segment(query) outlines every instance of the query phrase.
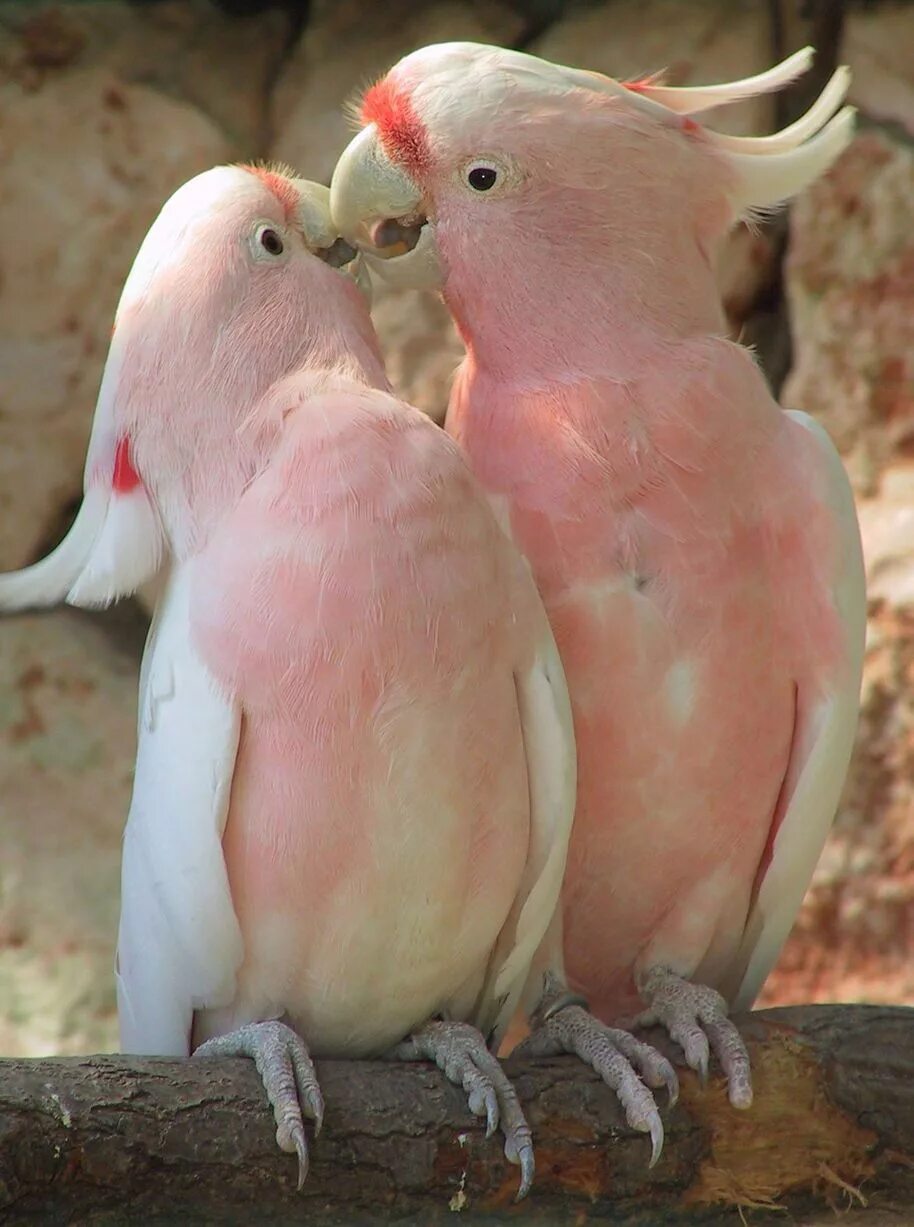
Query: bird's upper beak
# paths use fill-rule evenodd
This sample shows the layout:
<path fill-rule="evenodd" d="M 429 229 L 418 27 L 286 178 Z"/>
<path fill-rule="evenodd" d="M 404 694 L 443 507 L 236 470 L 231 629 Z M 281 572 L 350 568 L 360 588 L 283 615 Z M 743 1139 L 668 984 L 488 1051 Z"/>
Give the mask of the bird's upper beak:
<path fill-rule="evenodd" d="M 306 244 L 316 256 L 345 275 L 351 276 L 371 304 L 371 282 L 365 263 L 357 249 L 342 236 L 333 221 L 330 205 L 330 193 L 326 186 L 297 178 L 294 182 L 298 195 L 297 220 Z"/>
<path fill-rule="evenodd" d="M 374 125 L 369 125 L 358 134 L 342 154 L 335 169 L 330 188 L 330 205 L 335 226 L 345 239 L 362 250 L 372 271 L 393 285 L 421 289 L 437 289 L 442 285 L 443 277 L 434 235 L 434 223 L 430 219 L 422 191 L 412 179 L 389 159 L 383 150 Z"/>

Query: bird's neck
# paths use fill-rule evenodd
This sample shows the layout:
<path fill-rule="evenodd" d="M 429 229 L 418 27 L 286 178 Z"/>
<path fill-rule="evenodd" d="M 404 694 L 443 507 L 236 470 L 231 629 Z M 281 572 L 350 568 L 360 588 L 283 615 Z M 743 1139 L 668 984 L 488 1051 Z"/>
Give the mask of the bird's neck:
<path fill-rule="evenodd" d="M 754 462 L 777 432 L 782 415 L 751 352 L 726 338 L 709 334 L 677 336 L 667 331 L 647 340 L 632 336 L 630 350 L 618 347 L 617 338 L 608 336 L 606 350 L 583 351 L 567 336 L 569 360 L 564 368 L 539 364 L 536 378 L 494 373 L 472 345 L 455 382 L 447 419 L 448 430 L 462 443 L 485 489 L 550 516 L 580 521 L 581 505 L 598 496 L 610 507 L 637 507 L 666 488 L 676 492 L 689 485 L 688 501 L 695 510 L 712 498 L 716 482 L 749 481 Z"/>
<path fill-rule="evenodd" d="M 711 259 L 694 246 L 684 245 L 665 254 L 644 249 L 616 253 L 617 258 L 597 264 L 580 258 L 552 257 L 546 248 L 519 267 L 498 256 L 481 264 L 472 274 L 446 285 L 444 295 L 475 367 L 503 381 L 545 385 L 590 372 L 622 381 L 636 378 L 657 355 L 691 338 L 726 336 L 727 327 Z"/>

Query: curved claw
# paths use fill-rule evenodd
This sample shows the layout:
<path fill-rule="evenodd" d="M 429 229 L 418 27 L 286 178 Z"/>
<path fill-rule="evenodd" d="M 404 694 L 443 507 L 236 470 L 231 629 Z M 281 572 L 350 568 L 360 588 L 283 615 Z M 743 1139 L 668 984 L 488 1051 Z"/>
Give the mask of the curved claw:
<path fill-rule="evenodd" d="M 305 1097 L 310 1116 L 314 1123 L 314 1134 L 316 1139 L 320 1134 L 323 1126 L 324 1114 L 324 1105 L 322 1097 L 319 1090 L 314 1090 L 307 1093 Z"/>
<path fill-rule="evenodd" d="M 678 1075 L 672 1065 L 668 1063 L 669 1076 L 665 1078 L 664 1083 L 668 1093 L 668 1106 L 671 1108 L 675 1106 L 678 1101 L 680 1091 Z"/>
<path fill-rule="evenodd" d="M 518 1154 L 518 1161 L 521 1171 L 521 1176 L 519 1188 L 514 1200 L 516 1204 L 524 1199 L 528 1194 L 532 1185 L 535 1173 L 535 1157 L 532 1145 L 528 1144 L 520 1148 Z"/>
<path fill-rule="evenodd" d="M 297 1190 L 301 1192 L 309 1170 L 309 1157 L 304 1130 L 299 1128 L 295 1128 L 290 1131 L 298 1161 L 298 1171 Z"/>
<path fill-rule="evenodd" d="M 695 1072 L 697 1073 L 702 1090 L 706 1089 L 709 1076 L 709 1054 L 706 1052 L 702 1052 L 695 1067 Z"/>
<path fill-rule="evenodd" d="M 652 1149 L 651 1158 L 648 1165 L 649 1170 L 657 1164 L 662 1153 L 664 1142 L 664 1130 L 659 1115 L 653 1118 L 650 1128 L 650 1133 L 652 1144 Z"/>
<path fill-rule="evenodd" d="M 497 1097 L 494 1089 L 490 1086 L 486 1088 L 485 1097 L 487 1123 L 486 1134 L 487 1139 L 492 1137 L 498 1127 L 499 1121 L 499 1111 Z"/>

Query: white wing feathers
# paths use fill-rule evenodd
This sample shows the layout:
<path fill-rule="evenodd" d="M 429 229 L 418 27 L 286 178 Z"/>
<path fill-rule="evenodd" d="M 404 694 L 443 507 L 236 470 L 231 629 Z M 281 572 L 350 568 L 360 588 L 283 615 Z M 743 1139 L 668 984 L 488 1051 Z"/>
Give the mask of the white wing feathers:
<path fill-rule="evenodd" d="M 129 595 L 158 571 L 165 550 L 164 537 L 155 508 L 141 485 L 128 493 L 117 493 L 99 483 L 87 488 L 80 510 L 66 537 L 51 554 L 33 565 L 18 571 L 0 575 L 0 611 L 12 611 L 53 605 L 65 600 L 71 604 L 84 607 L 106 606 L 121 597 Z"/>
<path fill-rule="evenodd" d="M 798 686 L 797 721 L 786 783 L 790 793 L 786 812 L 775 841 L 771 863 L 760 886 L 735 964 L 734 993 L 726 994 L 735 1010 L 749 1009 L 774 964 L 794 922 L 834 818 L 853 747 L 857 723 L 866 623 L 865 573 L 853 495 L 845 470 L 827 432 L 805 413 L 790 411 L 788 415 L 817 438 L 822 450 L 822 462 L 829 472 L 832 510 L 841 527 L 844 549 L 832 594 L 847 631 L 848 656 L 839 684 L 824 700 L 804 691 L 802 679 Z"/>
<path fill-rule="evenodd" d="M 242 939 L 231 900 L 221 841 L 227 815 L 241 723 L 240 708 L 221 695 L 190 641 L 188 605 L 189 566 L 174 572 L 159 605 L 146 648 L 140 694 L 139 739 L 134 791 L 124 838 L 121 917 L 118 941 L 117 987 L 122 1051 L 158 1055 L 188 1055 L 194 1009 L 229 1004 L 234 993 L 234 979 L 242 957 Z"/>
<path fill-rule="evenodd" d="M 51 553 L 33 565 L 17 571 L 0 575 L 0 610 L 11 611 L 28 608 L 49 606 L 62 601 L 80 575 L 105 520 L 108 496 L 99 486 L 87 491 L 76 518 L 67 535 Z"/>
<path fill-rule="evenodd" d="M 499 1007 L 494 1026 L 498 1043 L 519 1006 L 533 961 L 558 908 L 576 799 L 576 754 L 570 702 L 561 661 L 544 613 L 539 651 L 529 673 L 517 678 L 518 704 L 528 771 L 530 806 L 530 843 L 526 868 L 516 902 L 505 927 L 508 943 L 500 939 L 493 965 L 495 976 L 492 994 Z"/>
<path fill-rule="evenodd" d="M 88 446 L 82 505 L 66 537 L 51 554 L 28 568 L 0 575 L 0 612 L 55 605 L 63 601 L 82 607 L 106 606 L 121 597 L 129 595 L 157 572 L 166 550 L 165 535 L 157 512 L 143 484 L 119 492 L 112 489 L 117 445 L 114 403 L 118 394 L 125 341 L 121 333 L 115 332 L 104 370 Z"/>

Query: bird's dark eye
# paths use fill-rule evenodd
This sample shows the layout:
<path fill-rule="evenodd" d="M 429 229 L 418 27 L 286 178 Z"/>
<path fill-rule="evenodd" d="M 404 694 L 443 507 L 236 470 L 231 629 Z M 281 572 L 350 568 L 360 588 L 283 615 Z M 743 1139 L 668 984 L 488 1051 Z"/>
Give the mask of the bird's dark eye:
<path fill-rule="evenodd" d="M 268 228 L 264 228 L 261 232 L 259 238 L 261 245 L 266 252 L 274 256 L 282 254 L 284 250 L 284 245 L 280 236 L 275 230 Z"/>
<path fill-rule="evenodd" d="M 476 166 L 469 171 L 468 178 L 468 182 L 473 189 L 480 192 L 484 192 L 489 190 L 495 185 L 497 178 L 497 173 L 494 168 L 486 166 Z"/>

